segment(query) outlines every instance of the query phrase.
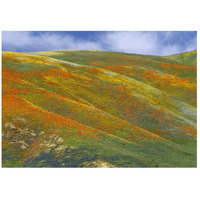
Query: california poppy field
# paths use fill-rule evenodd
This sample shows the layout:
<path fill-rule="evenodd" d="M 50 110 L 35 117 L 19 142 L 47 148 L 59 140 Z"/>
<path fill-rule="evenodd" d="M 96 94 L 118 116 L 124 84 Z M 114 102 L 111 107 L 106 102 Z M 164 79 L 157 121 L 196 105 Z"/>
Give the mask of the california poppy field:
<path fill-rule="evenodd" d="M 197 167 L 197 152 L 196 122 L 197 110 L 197 52 L 193 51 L 169 56 L 154 56 L 98 50 L 57 50 L 46 52 L 22 53 L 3 51 L 2 56 L 2 167 L 106 167 L 110 168 L 133 167 Z"/>

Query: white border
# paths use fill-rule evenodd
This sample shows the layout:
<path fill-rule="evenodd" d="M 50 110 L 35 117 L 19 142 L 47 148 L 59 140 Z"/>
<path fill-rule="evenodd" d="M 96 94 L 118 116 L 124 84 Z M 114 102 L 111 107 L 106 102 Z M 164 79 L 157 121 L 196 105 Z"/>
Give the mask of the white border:
<path fill-rule="evenodd" d="M 195 169 L 183 169 L 179 168 L 175 169 L 110 169 L 0 169 L 0 195 L 1 199 L 9 200 L 13 199 L 17 200 L 48 199 L 93 199 L 124 199 L 165 200 L 174 199 L 179 200 L 190 199 L 195 200 L 200 198 L 198 189 L 200 177 L 200 168 Z M 184 1 L 176 0 L 161 1 L 157 0 L 144 0 L 132 1 L 134 0 L 113 1 L 103 0 L 99 1 L 89 0 L 79 1 L 75 0 L 71 1 L 61 0 L 54 1 L 40 0 L 31 1 L 19 0 L 4 0 L 0 6 L 0 21 L 1 31 L 12 30 L 80 30 L 148 30 L 195 30 L 200 31 L 199 22 L 200 14 L 197 0 Z M 199 159 L 199 144 L 198 146 L 198 161 Z M 200 57 L 198 51 L 198 64 Z M 200 76 L 198 68 L 198 81 Z M 198 31 L 198 40 L 200 36 Z M 200 44 L 198 41 L 198 50 Z M 199 103 L 198 105 L 198 114 L 199 112 Z"/>

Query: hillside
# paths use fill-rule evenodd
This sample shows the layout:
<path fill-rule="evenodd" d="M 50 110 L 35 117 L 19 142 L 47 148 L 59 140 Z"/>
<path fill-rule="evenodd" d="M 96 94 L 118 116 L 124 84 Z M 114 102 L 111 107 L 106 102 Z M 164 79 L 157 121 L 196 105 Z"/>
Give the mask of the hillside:
<path fill-rule="evenodd" d="M 193 51 L 191 51 L 183 53 L 170 55 L 171 56 L 166 56 L 166 58 L 172 59 L 178 61 L 183 64 L 191 65 L 192 66 L 196 66 L 197 64 L 197 51 L 195 50 Z"/>
<path fill-rule="evenodd" d="M 196 147 L 197 143 L 196 134 L 196 97 L 197 93 L 196 64 L 196 57 L 192 55 L 186 59 L 181 55 L 162 57 L 93 50 L 61 50 L 59 51 L 27 53 L 3 52 L 2 59 L 2 167 L 9 167 L 196 167 Z"/>

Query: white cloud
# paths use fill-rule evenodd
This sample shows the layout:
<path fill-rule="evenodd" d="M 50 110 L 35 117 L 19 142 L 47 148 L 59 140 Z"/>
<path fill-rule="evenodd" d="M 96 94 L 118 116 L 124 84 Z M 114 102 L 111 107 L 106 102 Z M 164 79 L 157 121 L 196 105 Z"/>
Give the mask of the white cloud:
<path fill-rule="evenodd" d="M 154 55 L 168 55 L 183 52 L 192 50 L 196 49 L 196 39 L 195 37 L 191 40 L 188 41 L 187 45 L 184 45 L 175 41 L 173 42 L 175 43 L 169 43 L 168 41 L 172 40 L 176 33 L 170 31 L 166 32 L 156 32 L 152 31 L 144 32 L 134 31 L 136 32 L 109 32 L 104 35 L 101 36 L 101 40 L 106 46 L 107 44 L 109 49 L 115 51 L 119 51 L 131 53 L 145 54 Z M 161 35 L 162 33 L 162 37 L 160 37 Z"/>
<path fill-rule="evenodd" d="M 111 32 L 97 33 L 95 40 L 91 41 L 83 38 L 82 39 L 78 39 L 72 35 L 66 34 L 60 34 L 53 32 L 46 32 L 38 35 L 34 35 L 29 32 L 20 32 L 12 31 L 10 32 L 2 32 L 2 38 L 3 50 L 16 51 L 42 51 L 64 49 L 96 49 L 109 50 L 123 52 L 143 54 L 156 55 L 168 55 L 188 51 L 196 49 L 197 42 L 196 37 L 188 38 L 182 38 L 183 42 L 178 41 L 174 40 L 175 36 L 181 34 L 170 31 L 166 32 L 161 32 L 149 31 L 145 32 L 137 31 L 129 32 L 131 31 L 125 32 L 119 31 L 115 32 Z"/>
<path fill-rule="evenodd" d="M 107 45 L 108 45 L 111 50 L 120 51 L 131 53 L 139 53 L 148 54 L 156 51 L 156 43 L 157 41 L 155 35 L 151 33 L 143 32 L 109 32 L 107 33 L 101 37 L 102 42 L 103 42 Z"/>
<path fill-rule="evenodd" d="M 68 49 L 102 49 L 102 47 L 100 43 L 84 40 L 77 39 L 79 40 L 77 40 L 73 37 L 69 35 L 61 35 L 54 33 L 44 33 L 41 35 L 34 36 L 29 33 L 31 32 L 3 32 L 2 37 L 3 45 L 8 47 L 18 49 L 30 49 L 30 51 L 42 51 L 47 50 Z"/>

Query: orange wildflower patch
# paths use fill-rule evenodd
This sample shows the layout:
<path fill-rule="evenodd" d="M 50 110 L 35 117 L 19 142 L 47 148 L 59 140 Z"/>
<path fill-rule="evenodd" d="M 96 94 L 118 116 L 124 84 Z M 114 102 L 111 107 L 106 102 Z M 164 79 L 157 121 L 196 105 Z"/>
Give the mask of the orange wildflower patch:
<path fill-rule="evenodd" d="M 195 66 L 189 66 L 185 65 L 175 64 L 162 63 L 161 66 L 164 68 L 168 68 L 181 69 L 188 70 L 192 70 L 196 71 L 197 69 L 197 67 Z"/>
<path fill-rule="evenodd" d="M 149 78 L 153 80 L 157 83 L 164 86 L 168 87 L 170 83 L 171 86 L 182 88 L 181 87 L 191 88 L 189 89 L 195 89 L 195 86 L 191 84 L 188 80 L 180 78 L 174 76 L 166 75 L 162 75 L 152 71 L 145 71 L 144 70 L 143 75 L 145 78 Z"/>
<path fill-rule="evenodd" d="M 24 80 L 25 78 L 25 76 L 23 75 L 24 74 L 14 69 L 2 68 L 2 78 L 3 84 L 5 83 L 12 82 L 21 83 L 23 78 Z"/>

